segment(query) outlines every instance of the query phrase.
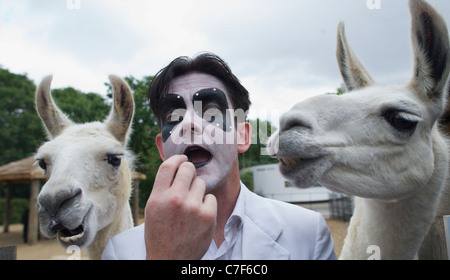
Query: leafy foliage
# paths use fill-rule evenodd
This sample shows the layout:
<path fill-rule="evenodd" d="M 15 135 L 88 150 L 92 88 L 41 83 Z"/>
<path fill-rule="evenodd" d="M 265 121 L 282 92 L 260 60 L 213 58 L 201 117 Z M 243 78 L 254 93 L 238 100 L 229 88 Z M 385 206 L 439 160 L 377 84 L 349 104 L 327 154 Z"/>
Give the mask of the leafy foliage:
<path fill-rule="evenodd" d="M 106 117 L 110 109 L 110 107 L 101 95 L 94 93 L 84 93 L 71 87 L 61 89 L 56 89 L 52 90 L 52 95 L 58 107 L 73 121 L 77 123 L 84 123 L 94 121 L 103 121 Z"/>
<path fill-rule="evenodd" d="M 24 198 L 13 198 L 12 200 L 11 198 L 10 211 L 11 214 L 10 219 L 10 223 L 12 224 L 17 223 L 21 223 L 23 222 L 22 218 L 25 211 L 28 211 L 29 205 L 28 200 Z M 4 222 L 5 198 L 0 198 L 0 224 L 3 224 Z"/>
<path fill-rule="evenodd" d="M 14 74 L 5 69 L 0 69 L 0 155 L 0 164 L 3 164 L 30 156 L 35 152 L 37 148 L 45 139 L 44 131 L 39 118 L 35 111 L 34 98 L 34 94 L 36 87 L 33 82 L 24 75 Z"/>
<path fill-rule="evenodd" d="M 271 135 L 271 134 L 275 132 L 277 128 L 272 125 L 269 121 L 261 121 L 259 119 L 255 120 L 248 120 L 252 128 L 252 137 L 251 142 L 252 144 L 247 152 L 239 154 L 239 159 L 240 169 L 241 169 L 257 165 L 278 163 L 277 159 L 272 158 L 265 153 L 265 149 L 267 141 Z"/>

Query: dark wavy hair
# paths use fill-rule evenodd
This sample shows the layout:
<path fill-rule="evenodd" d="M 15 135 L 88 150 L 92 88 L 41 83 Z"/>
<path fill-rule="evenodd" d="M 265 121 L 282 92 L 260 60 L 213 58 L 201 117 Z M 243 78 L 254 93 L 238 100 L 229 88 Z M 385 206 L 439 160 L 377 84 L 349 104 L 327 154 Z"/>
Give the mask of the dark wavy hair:
<path fill-rule="evenodd" d="M 170 84 L 174 78 L 193 72 L 199 72 L 211 75 L 217 78 L 224 84 L 229 95 L 234 109 L 241 109 L 245 112 L 247 112 L 251 104 L 248 91 L 244 88 L 236 76 L 232 72 L 227 63 L 215 54 L 207 52 L 208 53 L 201 53 L 191 58 L 184 56 L 176 58 L 167 66 L 158 72 L 153 79 L 149 87 L 148 96 L 151 108 L 155 116 L 159 121 L 159 126 L 161 126 L 160 111 L 161 100 L 168 92 Z"/>

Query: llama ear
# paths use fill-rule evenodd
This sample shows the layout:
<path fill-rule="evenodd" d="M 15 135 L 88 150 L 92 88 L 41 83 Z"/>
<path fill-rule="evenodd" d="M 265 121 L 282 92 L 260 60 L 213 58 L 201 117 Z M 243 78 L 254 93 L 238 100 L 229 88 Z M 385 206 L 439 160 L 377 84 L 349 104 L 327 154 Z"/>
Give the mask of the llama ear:
<path fill-rule="evenodd" d="M 117 140 L 125 144 L 131 131 L 131 125 L 134 113 L 134 103 L 132 94 L 131 90 L 129 86 L 124 80 L 117 76 L 111 75 L 110 74 L 109 79 L 111 83 L 113 92 L 113 105 L 110 112 L 109 117 L 105 121 L 105 123 Z"/>
<path fill-rule="evenodd" d="M 363 88 L 375 84 L 372 78 L 368 72 L 357 58 L 348 44 L 345 34 L 345 27 L 343 22 L 340 22 L 338 26 L 337 43 L 337 49 L 336 53 L 337 59 L 341 74 L 343 78 L 348 91 L 350 91 Z"/>
<path fill-rule="evenodd" d="M 443 110 L 443 112 L 441 116 L 440 117 L 439 122 L 443 131 L 448 135 L 450 134 L 450 102 L 447 102 Z M 449 81 L 447 85 L 446 93 L 446 97 L 445 95 L 447 101 L 450 100 L 450 78 Z"/>
<path fill-rule="evenodd" d="M 421 0 L 410 0 L 410 9 L 412 17 L 412 41 L 415 59 L 414 77 L 411 82 L 411 86 L 415 87 L 423 95 L 429 99 L 440 99 L 445 98 L 444 91 L 449 72 L 450 64 L 450 53 L 448 32 L 445 22 L 435 9 L 425 2 Z"/>
<path fill-rule="evenodd" d="M 36 91 L 35 98 L 35 103 L 37 112 L 43 123 L 46 129 L 49 139 L 52 139 L 59 135 L 64 129 L 73 124 L 70 120 L 56 105 L 51 95 L 51 82 L 53 77 L 51 75 L 44 78 L 40 84 Z"/>

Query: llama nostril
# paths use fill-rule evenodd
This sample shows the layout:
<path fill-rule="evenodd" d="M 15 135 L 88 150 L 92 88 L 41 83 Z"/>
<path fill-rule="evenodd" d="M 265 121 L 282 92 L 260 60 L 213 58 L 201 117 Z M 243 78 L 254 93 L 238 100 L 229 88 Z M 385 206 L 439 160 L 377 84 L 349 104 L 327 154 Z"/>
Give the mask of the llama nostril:
<path fill-rule="evenodd" d="M 291 130 L 311 130 L 312 126 L 307 122 L 301 119 L 293 119 L 288 122 L 284 128 L 284 131 Z"/>
<path fill-rule="evenodd" d="M 298 130 L 312 130 L 313 128 L 313 124 L 311 118 L 304 114 L 303 114 L 297 110 L 292 110 L 294 111 L 289 111 L 282 116 L 280 122 L 280 132 L 291 130 L 293 129 Z"/>
<path fill-rule="evenodd" d="M 55 232 L 60 230 L 64 228 L 64 227 L 60 221 L 56 218 L 52 218 L 51 220 L 51 224 L 50 226 L 52 231 L 56 231 Z"/>
<path fill-rule="evenodd" d="M 53 216 L 57 214 L 61 207 L 65 207 L 67 205 L 79 202 L 81 198 L 82 192 L 81 188 L 71 188 L 65 191 L 58 192 L 55 196 L 47 192 L 45 184 L 44 187 L 40 194 L 38 198 L 38 202 L 42 210 L 39 211 L 45 211 L 49 215 Z"/>

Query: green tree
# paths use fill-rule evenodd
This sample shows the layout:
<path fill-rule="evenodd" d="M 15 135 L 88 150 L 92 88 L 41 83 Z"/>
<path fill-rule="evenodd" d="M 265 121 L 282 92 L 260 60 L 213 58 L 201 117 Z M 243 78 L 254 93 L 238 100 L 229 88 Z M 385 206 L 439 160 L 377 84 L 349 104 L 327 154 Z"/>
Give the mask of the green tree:
<path fill-rule="evenodd" d="M 336 92 L 331 92 L 325 94 L 334 95 L 341 95 L 346 93 L 347 91 L 347 89 L 344 83 L 341 83 L 340 87 L 336 88 Z"/>
<path fill-rule="evenodd" d="M 52 90 L 52 95 L 59 108 L 73 121 L 77 123 L 84 123 L 94 121 L 103 121 L 109 113 L 110 107 L 106 102 L 107 100 L 97 93 L 84 93 L 71 87 L 60 89 L 56 89 Z"/>
<path fill-rule="evenodd" d="M 36 88 L 34 84 L 26 75 L 14 74 L 5 69 L 0 68 L 0 155 L 0 164 L 4 164 L 30 156 L 34 153 L 39 145 L 44 141 L 45 137 L 44 131 L 39 118 L 36 112 L 34 102 L 34 93 Z"/>
<path fill-rule="evenodd" d="M 254 185 L 253 172 L 251 169 L 247 169 L 240 174 L 240 178 L 241 180 L 244 184 L 249 190 L 254 191 Z"/>
<path fill-rule="evenodd" d="M 340 95 L 341 95 L 347 92 L 347 90 L 346 86 L 342 83 L 340 87 L 338 88 L 337 89 L 337 93 L 335 94 Z"/>

